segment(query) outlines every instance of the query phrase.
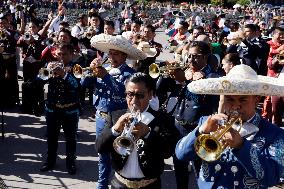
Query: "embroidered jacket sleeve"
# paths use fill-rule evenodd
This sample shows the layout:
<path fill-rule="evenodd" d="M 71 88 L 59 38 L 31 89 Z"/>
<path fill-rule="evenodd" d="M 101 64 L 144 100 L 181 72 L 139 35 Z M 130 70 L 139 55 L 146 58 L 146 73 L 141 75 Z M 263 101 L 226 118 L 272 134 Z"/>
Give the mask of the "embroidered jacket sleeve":
<path fill-rule="evenodd" d="M 102 80 L 108 87 L 110 89 L 115 93 L 119 95 L 117 96 L 124 96 L 125 88 L 124 81 L 126 80 L 126 76 L 122 81 L 117 81 L 114 77 L 109 74 L 107 74 Z"/>
<path fill-rule="evenodd" d="M 270 137 L 265 138 L 265 146 L 262 148 L 252 143 L 251 141 L 245 140 L 241 148 L 239 149 L 235 149 L 231 152 L 238 158 L 238 160 L 251 176 L 257 179 L 262 185 L 267 186 L 273 186 L 279 183 L 280 178 L 284 176 L 284 162 L 283 158 L 284 154 L 284 139 L 283 130 L 276 128 L 276 133 L 274 129 L 275 128 L 271 128 L 266 130 L 268 132 L 274 132 Z M 272 125 L 267 125 L 265 127 L 275 127 Z"/>

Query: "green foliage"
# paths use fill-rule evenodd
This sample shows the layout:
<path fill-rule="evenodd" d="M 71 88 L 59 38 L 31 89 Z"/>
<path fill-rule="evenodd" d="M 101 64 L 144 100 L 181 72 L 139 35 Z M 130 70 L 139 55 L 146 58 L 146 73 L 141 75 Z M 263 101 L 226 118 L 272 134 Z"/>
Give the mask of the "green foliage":
<path fill-rule="evenodd" d="M 239 3 L 241 5 L 248 5 L 252 2 L 249 0 L 238 0 L 237 3 Z"/>
<path fill-rule="evenodd" d="M 220 5 L 222 1 L 223 0 L 212 0 L 210 1 L 212 5 Z"/>
<path fill-rule="evenodd" d="M 234 5 L 239 2 L 237 1 L 239 0 L 227 0 L 227 3 L 233 6 Z"/>

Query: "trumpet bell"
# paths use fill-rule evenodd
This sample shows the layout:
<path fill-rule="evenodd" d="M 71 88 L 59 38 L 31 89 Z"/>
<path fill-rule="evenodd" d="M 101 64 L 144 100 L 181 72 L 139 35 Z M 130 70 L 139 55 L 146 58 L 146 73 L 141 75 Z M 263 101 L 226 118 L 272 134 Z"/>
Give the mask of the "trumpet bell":
<path fill-rule="evenodd" d="M 75 66 L 73 68 L 73 73 L 75 77 L 79 79 L 80 78 L 82 78 L 83 74 L 83 69 L 79 64 L 75 64 Z"/>
<path fill-rule="evenodd" d="M 41 68 L 39 71 L 38 77 L 43 80 L 48 80 L 50 76 L 50 71 L 49 70 L 45 68 Z"/>
<path fill-rule="evenodd" d="M 128 156 L 133 151 L 134 147 L 134 143 L 129 138 L 124 136 L 119 136 L 121 137 L 118 137 L 114 140 L 113 145 L 114 148 L 117 153 L 123 156 Z"/>
<path fill-rule="evenodd" d="M 221 127 L 216 131 L 209 134 L 203 134 L 197 137 L 194 144 L 195 151 L 198 156 L 205 161 L 210 162 L 215 161 L 219 159 L 223 151 L 227 148 L 227 144 L 223 143 L 222 140 L 223 137 L 228 130 L 233 127 L 233 125 L 237 123 L 240 126 L 238 131 L 239 133 L 242 126 L 242 121 L 240 117 L 236 112 L 235 115 L 233 113 L 231 118 Z"/>
<path fill-rule="evenodd" d="M 160 70 L 158 65 L 154 63 L 150 65 L 149 68 L 149 74 L 153 79 L 154 77 L 154 79 L 159 77 L 160 73 Z"/>
<path fill-rule="evenodd" d="M 195 150 L 198 156 L 202 159 L 208 162 L 216 161 L 220 156 L 223 150 L 223 148 L 216 138 L 212 136 L 209 134 L 204 134 L 197 138 L 197 139 L 194 144 Z"/>

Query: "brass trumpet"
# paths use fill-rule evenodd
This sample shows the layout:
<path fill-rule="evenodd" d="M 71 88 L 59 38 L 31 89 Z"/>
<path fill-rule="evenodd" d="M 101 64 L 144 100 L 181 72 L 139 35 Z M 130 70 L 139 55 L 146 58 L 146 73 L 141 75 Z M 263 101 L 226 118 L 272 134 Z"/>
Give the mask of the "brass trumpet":
<path fill-rule="evenodd" d="M 1 30 L 0 33 L 0 40 L 6 40 L 7 39 L 7 35 L 5 31 Z"/>
<path fill-rule="evenodd" d="M 84 76 L 90 75 L 92 74 L 89 74 L 93 72 L 93 68 L 92 67 L 88 67 L 82 68 L 79 64 L 75 64 L 73 68 L 73 73 L 76 78 L 78 78 L 78 79 L 83 77 Z M 87 75 L 86 73 L 87 71 Z"/>
<path fill-rule="evenodd" d="M 171 74 L 169 72 L 170 70 L 181 69 L 185 69 L 186 67 L 186 65 L 184 65 L 181 63 L 167 65 L 159 67 L 159 65 L 155 63 L 154 63 L 149 66 L 149 74 L 153 79 L 157 78 L 161 75 L 167 77 Z"/>
<path fill-rule="evenodd" d="M 278 54 L 277 53 L 276 58 L 279 62 L 283 62 L 284 60 L 284 54 Z"/>
<path fill-rule="evenodd" d="M 97 75 L 93 73 L 93 71 L 95 67 L 88 67 L 82 68 L 79 64 L 75 64 L 73 68 L 73 73 L 76 78 L 80 78 L 88 76 L 95 76 Z M 109 61 L 108 57 L 104 59 L 101 64 L 97 65 L 97 67 L 103 66 L 104 64 L 108 64 L 109 62 Z"/>
<path fill-rule="evenodd" d="M 239 133 L 242 126 L 242 121 L 238 113 L 234 113 L 230 118 L 223 126 L 221 129 L 216 131 L 211 134 L 202 134 L 198 136 L 194 143 L 195 151 L 198 156 L 205 161 L 210 162 L 218 160 L 220 158 L 221 154 L 227 147 L 227 145 L 222 143 L 222 139 L 224 135 L 235 123 L 239 123 L 240 126 L 238 131 Z"/>

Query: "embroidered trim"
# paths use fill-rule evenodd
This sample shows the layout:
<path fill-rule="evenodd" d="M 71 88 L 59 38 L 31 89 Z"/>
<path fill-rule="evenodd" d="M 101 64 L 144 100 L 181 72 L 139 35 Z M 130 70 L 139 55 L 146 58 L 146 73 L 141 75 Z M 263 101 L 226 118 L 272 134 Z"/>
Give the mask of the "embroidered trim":
<path fill-rule="evenodd" d="M 257 148 L 253 147 L 250 150 L 251 162 L 253 167 L 256 172 L 256 178 L 259 180 L 263 179 L 264 175 L 264 171 L 259 161 L 257 152 Z"/>

